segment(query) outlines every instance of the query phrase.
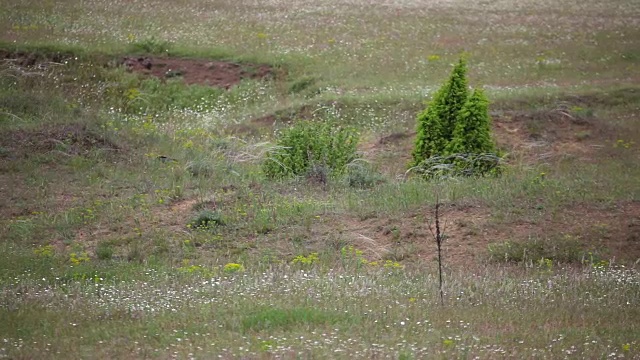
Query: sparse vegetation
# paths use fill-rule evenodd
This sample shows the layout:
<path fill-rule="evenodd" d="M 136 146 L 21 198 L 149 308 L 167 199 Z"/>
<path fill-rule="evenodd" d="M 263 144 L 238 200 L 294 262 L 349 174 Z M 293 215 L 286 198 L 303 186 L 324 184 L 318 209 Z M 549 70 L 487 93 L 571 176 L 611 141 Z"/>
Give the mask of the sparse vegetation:
<path fill-rule="evenodd" d="M 346 178 L 349 186 L 355 188 L 366 189 L 371 188 L 378 184 L 385 182 L 385 179 L 383 175 L 375 171 L 369 163 L 361 161 L 353 161 L 347 165 Z"/>
<path fill-rule="evenodd" d="M 114 254 L 114 249 L 112 245 L 110 243 L 103 241 L 104 242 L 99 242 L 96 248 L 95 253 L 96 257 L 101 260 L 111 260 Z"/>
<path fill-rule="evenodd" d="M 515 262 L 527 265 L 534 264 L 542 260 L 562 264 L 592 262 L 594 258 L 599 258 L 596 251 L 594 252 L 585 247 L 579 240 L 579 239 L 567 235 L 556 239 L 530 239 L 526 241 L 508 241 L 501 243 L 490 244 L 488 248 L 489 255 L 492 260 L 497 261 Z"/>
<path fill-rule="evenodd" d="M 235 358 L 258 359 L 293 358 L 637 358 L 640 354 L 640 293 L 638 219 L 640 215 L 638 106 L 640 89 L 632 71 L 638 60 L 640 9 L 627 0 L 605 5 L 595 1 L 442 2 L 318 1 L 216 3 L 215 10 L 207 1 L 4 1 L 0 0 L 0 277 L 0 358 Z M 442 222 L 442 294 L 439 290 L 437 251 L 428 234 L 434 204 L 439 202 Z M 438 143 L 438 154 L 413 150 L 435 133 L 447 139 Z M 418 154 L 426 177 L 407 175 L 407 164 Z M 416 134 L 416 117 L 449 125 L 425 126 Z M 473 176 L 498 163 L 501 176 Z"/>
<path fill-rule="evenodd" d="M 200 211 L 196 217 L 190 221 L 187 227 L 191 229 L 212 229 L 216 227 L 226 225 L 221 215 L 218 211 L 214 211 L 205 209 L 205 210 Z"/>

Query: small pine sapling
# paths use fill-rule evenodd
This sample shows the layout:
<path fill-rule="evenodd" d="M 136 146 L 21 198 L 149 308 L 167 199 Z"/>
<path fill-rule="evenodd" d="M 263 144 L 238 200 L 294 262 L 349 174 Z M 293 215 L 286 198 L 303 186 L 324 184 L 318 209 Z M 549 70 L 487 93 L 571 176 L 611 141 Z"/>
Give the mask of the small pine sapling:
<path fill-rule="evenodd" d="M 466 77 L 467 69 L 465 59 L 461 58 L 454 68 L 445 87 L 445 96 L 443 99 L 442 107 L 438 109 L 439 111 L 438 115 L 441 120 L 443 130 L 442 135 L 443 139 L 448 143 L 452 138 L 455 127 L 460 111 L 466 103 L 469 96 L 468 83 Z"/>
<path fill-rule="evenodd" d="M 489 102 L 481 89 L 475 89 L 471 96 L 459 113 L 453 133 L 453 138 L 448 144 L 445 150 L 445 154 L 450 155 L 464 155 L 454 160 L 456 167 L 463 172 L 479 175 L 488 173 L 496 169 L 499 164 L 499 159 L 495 156 L 496 152 L 496 147 L 491 135 L 491 120 L 488 114 L 488 106 Z"/>
<path fill-rule="evenodd" d="M 470 96 L 466 76 L 467 69 L 465 60 L 461 58 L 454 68 L 448 80 L 438 91 L 429 105 L 418 117 L 418 128 L 411 166 L 419 171 L 426 177 L 461 176 L 482 175 L 490 172 L 495 173 L 499 170 L 500 157 L 496 155 L 496 147 L 491 137 L 491 122 L 488 112 L 488 101 L 481 89 L 475 90 Z"/>
<path fill-rule="evenodd" d="M 455 126 L 459 112 L 467 101 L 468 93 L 468 83 L 466 77 L 466 62 L 462 57 L 454 68 L 448 80 L 436 93 L 433 100 L 429 103 L 427 108 L 418 116 L 418 122 L 417 135 L 413 154 L 413 160 L 411 166 L 417 166 L 430 157 L 443 154 L 447 145 L 452 139 Z"/>
<path fill-rule="evenodd" d="M 495 153 L 495 145 L 491 137 L 491 120 L 488 114 L 488 101 L 481 89 L 475 89 L 472 95 L 466 103 L 459 113 L 453 133 L 452 140 L 448 143 L 445 154 L 468 153 L 476 154 L 489 153 Z"/>

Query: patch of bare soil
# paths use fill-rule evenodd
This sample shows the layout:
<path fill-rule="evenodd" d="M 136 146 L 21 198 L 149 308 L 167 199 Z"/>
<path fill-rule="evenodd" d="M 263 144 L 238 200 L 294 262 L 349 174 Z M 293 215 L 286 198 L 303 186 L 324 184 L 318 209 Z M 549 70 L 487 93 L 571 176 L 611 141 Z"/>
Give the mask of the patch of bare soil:
<path fill-rule="evenodd" d="M 146 238 L 160 229 L 166 234 L 178 236 L 183 235 L 187 233 L 186 225 L 194 213 L 193 208 L 200 201 L 196 199 L 182 199 L 165 206 L 155 206 L 150 214 L 145 216 L 144 223 L 135 218 L 128 218 L 124 221 L 119 223 L 97 223 L 81 229 L 76 234 L 75 241 L 82 244 L 87 249 L 91 249 L 99 240 L 112 239 L 135 238 Z"/>
<path fill-rule="evenodd" d="M 582 243 L 606 250 L 605 255 L 625 261 L 640 261 L 640 201 L 629 201 L 607 206 L 592 204 L 581 204 L 568 208 L 557 214 L 551 214 L 546 217 L 543 224 L 537 227 L 537 231 L 546 233 L 549 229 L 576 237 Z"/>
<path fill-rule="evenodd" d="M 116 152 L 122 150 L 121 147 L 108 139 L 97 134 L 92 131 L 84 124 L 69 124 L 67 125 L 46 125 L 36 129 L 19 129 L 3 134 L 0 138 L 0 146 L 8 156 L 0 158 L 1 159 L 12 159 L 24 157 L 34 154 L 39 154 L 53 152 L 66 155 L 85 155 L 95 149 L 99 149 L 107 151 Z"/>
<path fill-rule="evenodd" d="M 611 131 L 605 128 L 601 120 L 593 117 L 583 117 L 570 114 L 568 111 L 561 109 L 530 112 L 514 112 L 494 117 L 493 122 L 494 134 L 499 147 L 507 150 L 515 158 L 519 158 L 529 162 L 533 162 L 572 156 L 576 157 L 583 161 L 591 161 L 596 157 L 598 152 L 609 138 Z"/>
<path fill-rule="evenodd" d="M 625 263 L 632 263 L 640 260 L 640 202 L 622 202 L 613 206 L 603 207 L 587 204 L 572 207 L 555 214 L 549 214 L 535 223 L 526 221 L 504 224 L 497 222 L 487 209 L 474 206 L 443 206 L 441 219 L 446 239 L 443 251 L 448 266 L 459 267 L 485 262 L 488 258 L 488 244 L 509 241 L 531 241 L 531 239 L 554 239 L 568 236 L 576 240 L 587 249 L 595 249 L 605 258 Z M 333 229 L 340 228 L 348 243 L 363 251 L 368 260 L 378 260 L 409 261 L 418 259 L 430 261 L 436 259 L 436 247 L 432 233 L 433 209 L 426 207 L 404 217 L 359 219 L 351 217 L 340 217 L 319 225 L 312 231 L 317 234 L 322 234 L 321 228 L 329 226 Z M 327 228 L 327 232 L 333 231 Z"/>
<path fill-rule="evenodd" d="M 420 259 L 430 261 L 436 258 L 436 247 L 430 227 L 430 223 L 433 219 L 432 209 L 424 208 L 402 217 L 393 218 L 345 219 L 346 223 L 345 227 L 349 229 L 349 238 L 354 246 L 364 251 L 373 260 L 411 261 Z M 452 206 L 443 207 L 442 221 L 442 228 L 447 237 L 444 253 L 448 264 L 454 266 L 469 263 L 479 263 L 484 259 L 487 246 L 490 241 L 482 231 L 491 216 L 486 209 L 469 206 L 462 207 Z M 431 228 L 435 229 L 432 223 Z"/>
<path fill-rule="evenodd" d="M 246 79 L 262 79 L 274 77 L 276 72 L 271 66 L 265 64 L 239 63 L 228 61 L 215 61 L 203 59 L 175 58 L 150 56 L 127 56 L 119 60 L 119 65 L 124 65 L 129 71 L 159 78 L 165 80 L 171 78 L 181 78 L 187 85 L 196 84 L 223 88 L 228 89 Z M 63 63 L 68 59 L 73 58 L 73 54 L 58 52 L 43 53 L 31 51 L 12 51 L 5 49 L 0 49 L 0 60 L 9 61 L 17 66 L 31 67 L 47 63 Z M 102 58 L 104 62 L 105 66 L 109 62 Z"/>
<path fill-rule="evenodd" d="M 232 125 L 228 129 L 229 133 L 235 135 L 253 136 L 255 137 L 266 134 L 271 133 L 274 127 L 285 126 L 299 120 L 307 120 L 314 119 L 314 111 L 317 107 L 309 105 L 304 105 L 297 108 L 281 110 L 274 113 L 255 118 L 248 123 Z"/>
<path fill-rule="evenodd" d="M 269 65 L 239 63 L 223 61 L 215 61 L 199 59 L 170 58 L 146 56 L 140 57 L 133 57 L 129 56 L 124 58 L 121 63 L 130 71 L 156 77 L 161 79 L 180 78 L 187 84 L 194 84 L 218 87 L 228 89 L 245 79 L 262 79 L 274 76 L 274 71 Z"/>
<path fill-rule="evenodd" d="M 378 144 L 382 145 L 395 144 L 405 141 L 408 138 L 415 136 L 415 133 L 397 132 L 399 133 L 393 133 L 382 137 L 378 140 Z"/>

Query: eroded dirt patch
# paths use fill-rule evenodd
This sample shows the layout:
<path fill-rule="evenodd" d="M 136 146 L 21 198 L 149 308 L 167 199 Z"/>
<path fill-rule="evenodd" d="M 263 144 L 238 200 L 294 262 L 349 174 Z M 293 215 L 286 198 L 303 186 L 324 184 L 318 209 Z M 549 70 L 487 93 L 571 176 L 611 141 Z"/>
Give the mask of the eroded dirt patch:
<path fill-rule="evenodd" d="M 267 65 L 238 63 L 222 61 L 215 61 L 199 59 L 167 58 L 146 56 L 142 57 L 133 57 L 129 56 L 122 59 L 122 64 L 130 71 L 156 77 L 162 79 L 179 78 L 189 85 L 194 84 L 218 87 L 227 89 L 246 79 L 262 79 L 274 76 L 274 72 L 272 68 Z"/>
<path fill-rule="evenodd" d="M 457 267 L 482 263 L 489 259 L 488 244 L 509 241 L 559 240 L 570 238 L 581 246 L 583 250 L 593 249 L 606 259 L 614 259 L 618 262 L 634 263 L 640 259 L 640 202 L 620 202 L 612 205 L 577 204 L 555 213 L 550 213 L 535 222 L 523 219 L 505 224 L 496 220 L 489 209 L 476 206 L 444 206 L 441 219 L 446 239 L 443 250 L 447 265 Z M 368 260 L 377 260 L 410 261 L 419 259 L 429 261 L 434 260 L 437 254 L 429 219 L 433 220 L 433 208 L 425 207 L 403 216 L 362 219 L 351 217 L 343 217 L 332 219 L 325 224 L 319 224 L 314 231 L 315 235 L 322 234 L 322 227 L 330 225 L 331 229 L 325 228 L 327 234 L 335 233 L 335 228 L 343 229 L 342 235 L 348 243 L 363 251 Z"/>
<path fill-rule="evenodd" d="M 178 58 L 149 56 L 127 56 L 115 61 L 105 56 L 98 56 L 86 61 L 109 67 L 115 64 L 125 66 L 129 71 L 149 76 L 153 76 L 163 80 L 174 78 L 182 79 L 186 84 L 194 84 L 217 87 L 228 89 L 246 79 L 266 79 L 273 78 L 277 72 L 270 66 L 265 64 L 243 63 L 228 61 L 218 61 L 203 59 Z M 42 66 L 48 63 L 64 64 L 67 60 L 76 58 L 72 53 L 58 52 L 14 51 L 0 48 L 0 60 L 11 63 L 15 66 L 24 67 Z"/>
<path fill-rule="evenodd" d="M 599 151 L 611 137 L 612 130 L 607 128 L 602 120 L 592 116 L 586 116 L 574 115 L 563 109 L 553 109 L 529 112 L 517 111 L 507 113 L 494 117 L 493 122 L 494 135 L 499 146 L 515 156 L 528 162 L 533 162 L 569 156 L 574 156 L 583 161 L 590 161 L 594 159 Z"/>

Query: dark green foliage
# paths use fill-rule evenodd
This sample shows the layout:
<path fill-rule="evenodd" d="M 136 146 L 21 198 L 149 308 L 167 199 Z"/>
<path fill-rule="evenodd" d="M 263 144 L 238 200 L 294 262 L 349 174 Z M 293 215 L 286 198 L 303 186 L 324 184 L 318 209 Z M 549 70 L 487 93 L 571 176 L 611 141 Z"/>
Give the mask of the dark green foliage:
<path fill-rule="evenodd" d="M 467 100 L 469 92 L 468 87 L 468 83 L 466 77 L 466 62 L 462 57 L 454 68 L 448 82 L 445 86 L 443 95 L 442 102 L 437 109 L 437 114 L 442 125 L 442 135 L 444 139 L 449 140 L 453 138 L 453 131 L 460 112 Z"/>
<path fill-rule="evenodd" d="M 263 167 L 264 173 L 270 178 L 309 174 L 316 173 L 315 169 L 327 168 L 329 173 L 333 175 L 343 173 L 347 165 L 356 158 L 356 148 L 358 140 L 358 135 L 354 128 L 342 127 L 332 122 L 317 123 L 308 121 L 298 123 L 282 132 L 278 139 L 276 147 L 268 152 Z"/>
<path fill-rule="evenodd" d="M 460 111 L 455 126 L 452 139 L 448 144 L 445 150 L 446 154 L 471 153 L 476 154 L 491 153 L 495 153 L 495 145 L 490 135 L 491 129 L 490 125 L 491 121 L 488 114 L 488 101 L 481 89 L 476 89 Z"/>
<path fill-rule="evenodd" d="M 417 171 L 428 177 L 439 176 L 461 176 L 480 175 L 497 172 L 501 160 L 496 155 L 495 145 L 491 137 L 491 122 L 488 112 L 488 102 L 482 90 L 476 89 L 470 97 L 467 87 L 466 72 L 466 62 L 461 58 L 451 74 L 450 78 L 436 94 L 433 101 L 429 105 L 418 117 L 418 131 L 411 166 L 416 167 Z"/>
<path fill-rule="evenodd" d="M 418 117 L 418 128 L 416 142 L 413 154 L 413 166 L 419 165 L 423 161 L 432 156 L 442 154 L 449 141 L 453 140 L 452 139 L 458 114 L 466 102 L 468 95 L 468 84 L 466 78 L 466 60 L 460 59 L 458 63 L 454 68 L 449 79 L 438 91 L 435 95 L 433 100 L 425 110 Z"/>
<path fill-rule="evenodd" d="M 458 170 L 461 170 L 464 175 L 480 175 L 495 172 L 499 170 L 500 158 L 495 156 L 496 152 L 495 145 L 491 137 L 491 120 L 488 114 L 488 101 L 481 89 L 476 89 L 460 111 L 455 126 L 452 139 L 445 149 L 445 154 L 462 156 L 462 159 L 455 159 L 453 162 Z"/>

